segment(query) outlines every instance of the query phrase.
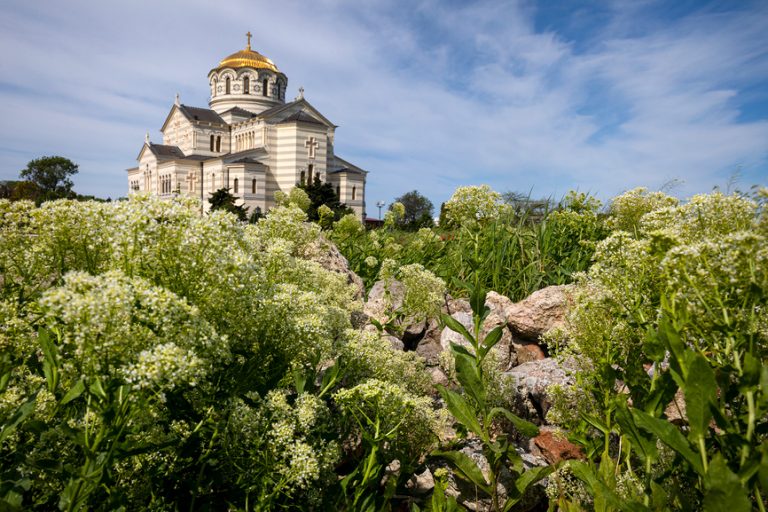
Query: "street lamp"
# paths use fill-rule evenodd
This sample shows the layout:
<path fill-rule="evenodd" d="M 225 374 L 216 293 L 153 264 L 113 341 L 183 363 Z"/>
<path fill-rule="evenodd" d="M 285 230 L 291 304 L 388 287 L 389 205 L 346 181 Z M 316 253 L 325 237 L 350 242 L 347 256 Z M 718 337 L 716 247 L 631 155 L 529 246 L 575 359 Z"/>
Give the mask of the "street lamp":
<path fill-rule="evenodd" d="M 379 201 L 376 203 L 376 207 L 377 205 L 379 211 L 378 218 L 380 221 L 381 219 L 381 211 L 382 207 L 384 207 L 386 203 L 383 201 Z"/>

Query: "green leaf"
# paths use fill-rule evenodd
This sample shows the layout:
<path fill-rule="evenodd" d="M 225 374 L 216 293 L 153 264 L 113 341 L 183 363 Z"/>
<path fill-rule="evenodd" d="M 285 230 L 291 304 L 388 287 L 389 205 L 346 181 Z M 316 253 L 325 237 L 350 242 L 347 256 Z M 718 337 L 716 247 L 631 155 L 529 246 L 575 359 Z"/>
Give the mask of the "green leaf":
<path fill-rule="evenodd" d="M 470 457 L 459 451 L 449 451 L 445 452 L 440 451 L 432 453 L 433 456 L 441 457 L 450 461 L 459 471 L 459 476 L 477 486 L 490 495 L 492 491 L 490 485 L 485 479 L 480 469 Z"/>
<path fill-rule="evenodd" d="M 486 442 L 487 438 L 476 416 L 475 410 L 471 407 L 461 395 L 449 390 L 442 385 L 438 385 L 438 390 L 445 401 L 448 409 L 459 422 L 467 428 L 479 436 Z"/>
<path fill-rule="evenodd" d="M 709 423 L 712 417 L 710 402 L 716 396 L 717 388 L 714 372 L 705 358 L 698 353 L 692 359 L 688 371 L 688 376 L 685 387 L 686 411 L 690 429 L 690 438 L 696 440 L 703 439 L 706 435 Z"/>
<path fill-rule="evenodd" d="M 464 388 L 464 389 L 477 403 L 481 410 L 485 410 L 485 404 L 486 398 L 484 386 L 479 370 L 475 363 L 475 358 L 461 353 L 454 353 L 455 360 L 456 374 L 458 380 Z"/>
<path fill-rule="evenodd" d="M 539 428 L 534 424 L 523 419 L 506 409 L 498 407 L 491 410 L 489 416 L 491 419 L 500 414 L 506 417 L 515 427 L 518 431 L 527 437 L 531 438 L 539 435 Z"/>
<path fill-rule="evenodd" d="M 470 305 L 475 316 L 484 320 L 490 310 L 485 304 L 486 300 L 486 291 L 482 286 L 478 284 L 472 290 L 470 298 Z"/>
<path fill-rule="evenodd" d="M 96 378 L 90 384 L 88 388 L 90 392 L 102 400 L 106 400 L 107 396 L 100 379 Z"/>
<path fill-rule="evenodd" d="M 36 396 L 35 396 L 27 402 L 18 407 L 14 413 L 4 422 L 0 431 L 0 444 L 13 432 L 15 431 L 19 424 L 21 424 L 35 409 L 35 400 Z"/>
<path fill-rule="evenodd" d="M 640 430 L 635 423 L 631 414 L 626 404 L 623 404 L 615 410 L 615 419 L 620 426 L 623 434 L 628 438 L 635 451 L 640 457 L 641 461 L 649 460 L 653 463 L 658 457 L 658 451 L 655 439 L 651 437 L 645 432 Z"/>
<path fill-rule="evenodd" d="M 646 511 L 649 509 L 641 504 L 636 502 L 632 502 L 620 497 L 605 484 L 596 474 L 591 466 L 584 462 L 569 460 L 567 464 L 575 476 L 586 483 L 592 496 L 596 498 L 600 498 L 604 503 L 617 510 L 635 512 Z"/>
<path fill-rule="evenodd" d="M 746 489 L 742 486 L 738 476 L 729 469 L 721 454 L 717 454 L 712 459 L 706 479 L 708 490 L 704 497 L 704 512 L 722 511 L 735 512 L 750 512 L 752 508 Z"/>
<path fill-rule="evenodd" d="M 498 343 L 501 338 L 503 334 L 503 326 L 498 326 L 491 330 L 488 334 L 484 339 L 478 350 L 480 357 L 484 358 L 487 353 Z"/>
<path fill-rule="evenodd" d="M 78 380 L 69 390 L 61 400 L 60 405 L 64 405 L 72 401 L 81 396 L 85 389 L 85 384 L 83 380 Z"/>
<path fill-rule="evenodd" d="M 610 429 L 604 424 L 602 420 L 590 414 L 582 413 L 581 415 L 582 419 L 601 432 L 606 436 L 610 434 Z"/>
<path fill-rule="evenodd" d="M 515 482 L 515 489 L 514 496 L 507 499 L 503 509 L 506 512 L 510 510 L 515 505 L 524 497 L 525 493 L 529 487 L 550 475 L 557 468 L 554 466 L 546 466 L 542 467 L 536 467 L 532 468 L 520 475 Z"/>
<path fill-rule="evenodd" d="M 631 412 L 637 426 L 655 435 L 687 461 L 699 475 L 704 475 L 704 471 L 701 459 L 692 449 L 686 437 L 678 430 L 676 426 L 666 420 L 655 418 L 642 411 L 633 408 Z"/>
<path fill-rule="evenodd" d="M 441 317 L 446 326 L 451 329 L 451 330 L 460 334 L 474 346 L 478 345 L 477 344 L 476 340 L 463 324 L 462 324 L 450 315 L 443 314 Z"/>

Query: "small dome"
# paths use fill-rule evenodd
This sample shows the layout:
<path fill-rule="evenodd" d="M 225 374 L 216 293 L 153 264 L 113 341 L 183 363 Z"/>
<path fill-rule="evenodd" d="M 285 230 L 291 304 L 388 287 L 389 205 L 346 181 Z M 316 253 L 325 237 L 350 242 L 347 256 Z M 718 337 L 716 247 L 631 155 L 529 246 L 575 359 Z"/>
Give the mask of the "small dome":
<path fill-rule="evenodd" d="M 232 54 L 223 59 L 215 69 L 230 68 L 239 68 L 248 67 L 258 69 L 266 69 L 280 73 L 275 64 L 268 58 L 255 51 L 251 50 L 249 44 L 245 49 Z"/>

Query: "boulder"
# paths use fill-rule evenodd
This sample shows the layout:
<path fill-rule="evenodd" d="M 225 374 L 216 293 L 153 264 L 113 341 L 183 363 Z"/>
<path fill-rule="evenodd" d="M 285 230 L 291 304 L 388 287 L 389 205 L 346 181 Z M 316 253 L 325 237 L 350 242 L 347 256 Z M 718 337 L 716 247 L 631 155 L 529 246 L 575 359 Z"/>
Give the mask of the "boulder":
<path fill-rule="evenodd" d="M 573 285 L 562 285 L 558 286 L 550 286 L 535 292 L 522 301 L 510 305 L 505 308 L 506 318 L 512 331 L 517 335 L 529 340 L 537 340 L 552 328 L 562 326 L 570 303 L 570 291 Z"/>
<path fill-rule="evenodd" d="M 331 271 L 345 275 L 349 284 L 353 285 L 355 289 L 355 299 L 360 299 L 364 297 L 365 289 L 362 279 L 353 271 L 349 267 L 348 261 L 333 243 L 321 236 L 318 242 L 318 249 L 313 256 L 312 260 L 317 262 L 324 268 Z"/>
<path fill-rule="evenodd" d="M 511 346 L 511 366 L 515 366 L 527 363 L 533 361 L 541 360 L 546 358 L 546 354 L 542 348 L 538 343 L 521 340 L 517 340 L 513 339 Z"/>
<path fill-rule="evenodd" d="M 464 346 L 472 351 L 473 350 L 470 342 L 461 334 L 452 330 L 452 329 L 445 327 L 442 331 L 440 337 L 440 343 L 443 350 L 449 350 L 451 343 L 453 343 Z M 457 311 L 449 315 L 463 325 L 470 333 L 474 330 L 472 312 Z"/>
<path fill-rule="evenodd" d="M 393 350 L 400 351 L 404 350 L 404 345 L 402 341 L 398 338 L 394 336 L 384 334 L 381 339 L 388 341 L 390 345 Z"/>
<path fill-rule="evenodd" d="M 425 363 L 428 367 L 437 366 L 439 363 L 439 356 L 443 349 L 441 341 L 442 330 L 438 321 L 432 318 L 427 324 L 424 335 L 418 342 L 415 348 L 415 352 L 425 359 Z"/>
<path fill-rule="evenodd" d="M 574 459 L 581 460 L 585 460 L 585 455 L 580 447 L 570 442 L 563 433 L 556 429 L 551 427 L 542 427 L 538 436 L 531 440 L 531 452 L 542 457 L 550 464 L 556 464 L 565 460 L 570 460 Z"/>
<path fill-rule="evenodd" d="M 552 357 L 539 360 L 531 361 L 518 366 L 509 371 L 504 373 L 504 377 L 508 380 L 513 394 L 512 401 L 518 410 L 517 412 L 530 421 L 541 424 L 545 421 L 546 414 L 552 405 L 551 396 L 547 390 L 553 384 L 568 385 L 573 383 L 569 364 L 562 365 Z"/>
<path fill-rule="evenodd" d="M 435 482 L 432 473 L 428 467 L 423 472 L 412 475 L 410 479 L 406 482 L 405 486 L 413 495 L 421 496 L 429 494 L 435 488 Z"/>
<path fill-rule="evenodd" d="M 365 314 L 381 323 L 385 322 L 391 316 L 392 312 L 402 307 L 405 293 L 405 287 L 401 282 L 394 280 L 388 281 L 376 281 L 369 292 L 367 301 L 365 302 L 364 309 Z"/>
<path fill-rule="evenodd" d="M 476 511 L 489 511 L 493 510 L 492 498 L 466 481 L 455 476 L 453 472 L 449 472 L 446 495 L 452 496 L 463 506 L 469 510 Z M 459 451 L 471 459 L 481 471 L 486 480 L 489 480 L 490 470 L 490 464 L 483 453 L 481 441 L 475 438 L 465 441 L 463 447 Z M 544 504 L 546 497 L 542 483 L 538 483 L 527 490 L 523 500 L 516 505 L 514 509 L 523 511 L 533 509 Z M 513 489 L 517 478 L 506 468 L 502 468 L 497 485 L 497 492 L 499 499 L 499 503 L 503 505 L 507 498 L 509 489 Z M 517 448 L 517 452 L 522 457 L 524 470 L 536 467 L 549 465 L 543 458 L 527 452 L 521 448 Z"/>

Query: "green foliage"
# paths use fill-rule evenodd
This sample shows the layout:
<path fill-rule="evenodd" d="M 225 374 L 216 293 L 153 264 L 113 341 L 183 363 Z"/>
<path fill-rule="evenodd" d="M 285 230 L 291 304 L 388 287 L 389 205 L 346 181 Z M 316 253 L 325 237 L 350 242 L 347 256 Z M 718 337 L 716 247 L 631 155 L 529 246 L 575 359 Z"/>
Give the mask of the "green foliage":
<path fill-rule="evenodd" d="M 336 223 L 329 235 L 349 261 L 351 267 L 370 288 L 378 278 L 382 262 L 388 259 L 403 265 L 419 263 L 445 281 L 453 295 L 464 293 L 457 281 L 474 282 L 519 301 L 542 287 L 572 282 L 575 273 L 588 269 L 597 242 L 607 235 L 599 202 L 585 194 L 570 194 L 540 221 L 532 221 L 527 210 L 517 211 L 502 203 L 489 189 L 474 190 L 458 195 L 461 201 L 454 205 L 454 213 L 461 212 L 468 220 L 461 225 L 446 230 L 443 223 L 439 231 L 423 228 L 414 234 L 393 229 L 404 212 L 394 206 L 387 214 L 385 228 L 366 232 L 360 224 L 346 218 Z M 482 221 L 477 221 L 478 211 L 482 212 Z"/>
<path fill-rule="evenodd" d="M 32 160 L 28 163 L 26 168 L 20 171 L 20 177 L 27 180 L 36 185 L 40 192 L 40 197 L 45 200 L 67 197 L 72 193 L 73 183 L 70 178 L 78 173 L 78 165 L 65 157 L 57 156 L 49 156 Z"/>
<path fill-rule="evenodd" d="M 332 507 L 341 491 L 337 469 L 341 457 L 353 458 L 355 446 L 340 443 L 349 433 L 349 422 L 339 421 L 334 394 L 374 378 L 386 385 L 397 385 L 403 398 L 422 405 L 400 418 L 409 425 L 409 434 L 397 436 L 397 450 L 416 458 L 429 449 L 414 422 L 429 430 L 431 423 L 422 421 L 428 380 L 413 354 L 375 354 L 387 364 L 366 360 L 356 333 L 350 330 L 350 312 L 361 307 L 344 275 L 328 271 L 312 260 L 321 245 L 319 226 L 306 222 L 306 214 L 294 206 L 278 207 L 252 226 L 221 210 L 200 217 L 199 203 L 188 199 L 162 200 L 139 196 L 113 204 L 54 200 L 37 209 L 32 203 L 0 200 L 0 501 L 8 509 L 201 509 L 220 508 L 268 510 L 296 506 L 318 509 Z M 342 371 L 349 353 L 349 374 Z"/>
<path fill-rule="evenodd" d="M 239 198 L 234 196 L 228 188 L 222 188 L 210 194 L 208 201 L 209 202 L 211 211 L 222 210 L 233 214 L 241 221 L 245 221 L 248 219 L 247 208 L 242 205 L 237 205 L 236 202 Z"/>
<path fill-rule="evenodd" d="M 320 221 L 320 216 L 319 209 L 323 205 L 331 209 L 333 213 L 333 217 L 338 220 L 344 216 L 353 213 L 352 209 L 341 203 L 339 198 L 331 184 L 327 182 L 322 183 L 318 175 L 315 175 L 312 183 L 299 183 L 295 187 L 306 192 L 309 200 L 309 204 L 306 210 L 309 220 L 314 221 Z"/>
<path fill-rule="evenodd" d="M 395 199 L 395 203 L 402 204 L 404 209 L 402 217 L 398 219 L 398 227 L 407 231 L 415 231 L 421 228 L 428 228 L 434 226 L 433 216 L 434 210 L 432 202 L 417 191 L 413 190 Z"/>
<path fill-rule="evenodd" d="M 483 338 L 480 337 L 482 325 L 490 310 L 485 304 L 486 291 L 479 287 L 469 287 L 471 305 L 473 312 L 473 328 L 472 333 L 449 315 L 443 315 L 443 320 L 448 328 L 462 335 L 471 346 L 471 350 L 461 345 L 452 343 L 450 349 L 455 360 L 456 376 L 464 391 L 464 395 L 439 385 L 439 390 L 449 410 L 466 432 L 478 437 L 482 443 L 483 453 L 490 466 L 488 479 L 471 458 L 462 452 L 454 450 L 434 452 L 433 456 L 444 458 L 454 466 L 458 475 L 471 483 L 491 499 L 494 511 L 509 510 L 522 499 L 528 487 L 546 477 L 554 468 L 549 467 L 524 470 L 522 459 L 505 434 L 494 434 L 493 419 L 500 416 L 507 420 L 524 436 L 531 437 L 538 435 L 537 427 L 504 408 L 492 407 L 487 398 L 487 378 L 484 373 L 483 362 L 502 335 L 501 327 L 496 327 Z M 499 477 L 503 469 L 509 471 L 516 476 L 515 487 L 508 490 L 508 497 L 504 503 L 500 502 L 498 492 Z"/>
<path fill-rule="evenodd" d="M 617 229 L 597 247 L 594 266 L 579 281 L 575 308 L 571 313 L 564 337 L 570 340 L 563 353 L 580 361 L 577 387 L 590 398 L 579 402 L 578 415 L 563 411 L 565 403 L 558 403 L 551 418 L 563 421 L 586 448 L 592 462 L 575 467 L 575 474 L 586 483 L 600 509 L 717 510 L 727 502 L 737 510 L 763 509 L 767 489 L 760 475 L 768 473 L 765 449 L 768 426 L 768 402 L 763 382 L 768 383 L 768 332 L 765 312 L 768 305 L 768 247 L 762 228 L 764 212 L 752 200 L 736 195 L 713 194 L 697 196 L 683 204 L 661 194 L 649 194 L 640 188 L 614 199 L 608 224 Z M 635 498 L 617 503 L 613 498 L 624 475 L 634 475 L 641 491 Z M 668 421 L 670 403 L 675 395 L 685 404 L 682 427 Z"/>

